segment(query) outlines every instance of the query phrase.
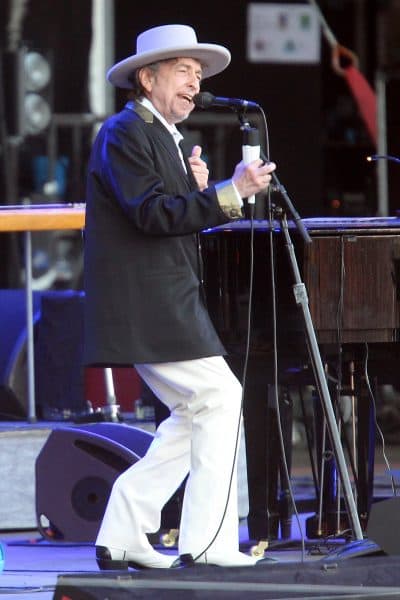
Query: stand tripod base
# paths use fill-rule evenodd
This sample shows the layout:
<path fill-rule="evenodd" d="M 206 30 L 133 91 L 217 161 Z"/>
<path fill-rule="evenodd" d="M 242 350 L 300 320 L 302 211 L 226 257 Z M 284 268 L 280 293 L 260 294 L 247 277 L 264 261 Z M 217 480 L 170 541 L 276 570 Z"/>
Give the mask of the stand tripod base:
<path fill-rule="evenodd" d="M 382 555 L 385 554 L 381 548 L 374 542 L 368 539 L 361 540 L 358 540 L 347 543 L 345 546 L 331 552 L 327 556 L 322 559 L 324 563 L 331 562 L 335 562 L 352 558 L 356 558 L 364 556 Z"/>

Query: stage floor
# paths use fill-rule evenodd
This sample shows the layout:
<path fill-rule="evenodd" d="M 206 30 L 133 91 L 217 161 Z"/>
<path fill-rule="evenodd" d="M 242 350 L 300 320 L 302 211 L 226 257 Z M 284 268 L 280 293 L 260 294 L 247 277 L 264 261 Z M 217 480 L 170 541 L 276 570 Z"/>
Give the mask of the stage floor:
<path fill-rule="evenodd" d="M 183 569 L 99 573 L 95 559 L 93 544 L 50 541 L 42 538 L 36 528 L 4 528 L 0 521 L 0 540 L 4 546 L 5 566 L 0 578 L 0 598 L 25 600 L 34 598 L 64 600 L 118 600 L 126 598 L 210 599 L 215 600 L 230 598 L 270 600 L 274 599 L 371 598 L 400 598 L 400 555 L 367 555 L 342 559 L 329 554 L 344 546 L 344 540 L 304 539 L 305 521 L 312 513 L 306 511 L 313 500 L 314 492 L 307 450 L 294 446 L 293 453 L 292 482 L 295 499 L 299 506 L 299 522 L 293 515 L 290 538 L 271 543 L 265 555 L 276 560 L 263 566 L 230 569 L 206 566 Z M 40 446 L 36 438 L 42 435 L 44 440 L 52 428 L 61 423 L 45 423 L 29 426 L 21 424 L 10 427 L 3 423 L 0 427 L 0 440 L 8 447 L 16 434 L 15 444 L 19 449 L 25 441 L 25 433 L 31 428 L 33 433 L 32 456 L 21 462 L 34 461 L 35 444 Z M 381 448 L 377 447 L 375 468 L 374 497 L 391 497 L 390 481 Z M 242 518 L 239 527 L 242 551 L 250 552 L 258 540 L 249 540 L 246 520 Z M 400 460 L 400 445 L 391 445 L 385 451 L 393 470 L 399 469 Z M 3 497 L 3 502 L 14 503 L 13 495 Z M 5 493 L 10 485 L 5 478 L 1 487 Z M 167 549 L 159 545 L 161 551 L 176 554 L 176 549 Z"/>
<path fill-rule="evenodd" d="M 42 539 L 36 531 L 24 532 L 8 532 L 1 537 L 5 550 L 5 568 L 0 577 L 0 598 L 26 600 L 38 597 L 42 600 L 76 600 L 136 598 L 200 599 L 239 598 L 275 599 L 370 598 L 400 598 L 400 556 L 368 556 L 338 560 L 325 555 L 329 545 L 320 541 L 313 542 L 307 541 L 303 553 L 300 540 L 293 539 L 286 544 L 272 546 L 264 555 L 277 560 L 265 565 L 246 568 L 222 568 L 205 566 L 183 569 L 130 571 L 100 573 L 95 562 L 93 545 L 49 542 Z M 249 551 L 246 522 L 241 522 L 240 529 L 243 550 Z M 341 547 L 342 543 L 330 544 L 329 550 Z M 176 549 L 166 550 L 160 547 L 161 551 L 176 554 Z"/>

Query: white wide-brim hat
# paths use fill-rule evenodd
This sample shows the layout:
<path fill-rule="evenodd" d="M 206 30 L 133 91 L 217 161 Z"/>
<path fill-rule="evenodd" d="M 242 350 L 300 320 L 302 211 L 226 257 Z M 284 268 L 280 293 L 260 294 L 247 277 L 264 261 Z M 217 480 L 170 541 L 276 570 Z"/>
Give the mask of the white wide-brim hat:
<path fill-rule="evenodd" d="M 117 63 L 108 71 L 107 76 L 108 81 L 117 87 L 126 88 L 132 88 L 132 84 L 129 78 L 136 69 L 161 60 L 178 57 L 194 58 L 202 64 L 202 78 L 207 78 L 223 71 L 230 63 L 231 55 L 228 49 L 220 45 L 199 43 L 194 29 L 186 25 L 165 25 L 146 30 L 137 37 L 136 54 L 132 55 Z"/>

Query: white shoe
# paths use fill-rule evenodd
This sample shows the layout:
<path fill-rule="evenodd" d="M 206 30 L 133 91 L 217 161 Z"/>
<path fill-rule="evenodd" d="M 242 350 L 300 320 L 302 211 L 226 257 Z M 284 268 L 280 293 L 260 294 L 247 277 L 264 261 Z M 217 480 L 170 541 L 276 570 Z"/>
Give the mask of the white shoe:
<path fill-rule="evenodd" d="M 96 559 L 100 570 L 121 570 L 128 569 L 128 567 L 140 569 L 147 568 L 170 568 L 177 557 L 172 555 L 160 553 L 151 548 L 143 552 L 136 552 L 121 550 L 123 549 L 110 548 L 103 546 L 96 546 Z"/>

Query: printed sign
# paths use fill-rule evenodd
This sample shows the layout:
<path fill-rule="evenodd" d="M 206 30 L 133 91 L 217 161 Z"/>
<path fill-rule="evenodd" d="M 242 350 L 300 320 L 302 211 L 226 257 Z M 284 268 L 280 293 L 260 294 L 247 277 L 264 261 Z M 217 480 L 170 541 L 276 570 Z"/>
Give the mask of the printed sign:
<path fill-rule="evenodd" d="M 307 4 L 249 3 L 247 14 L 247 58 L 249 62 L 282 63 L 318 63 L 320 59 L 320 24 L 317 13 L 314 7 Z"/>

